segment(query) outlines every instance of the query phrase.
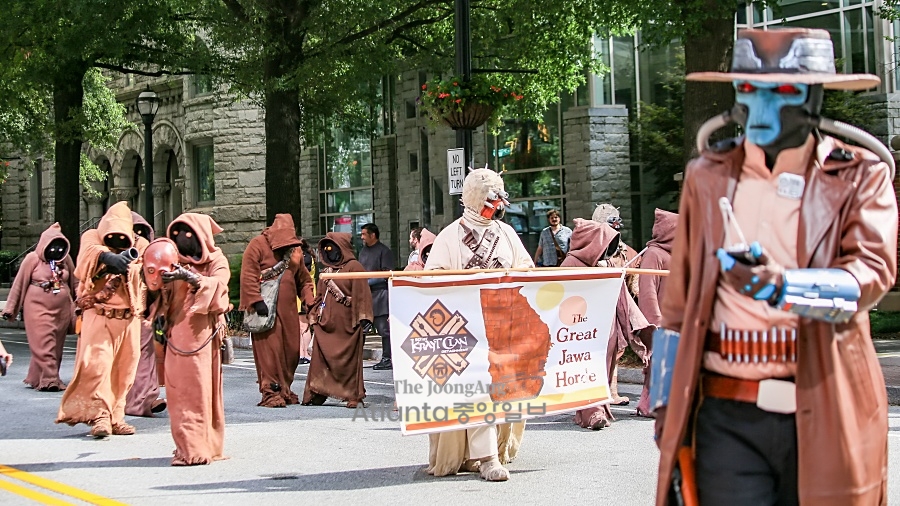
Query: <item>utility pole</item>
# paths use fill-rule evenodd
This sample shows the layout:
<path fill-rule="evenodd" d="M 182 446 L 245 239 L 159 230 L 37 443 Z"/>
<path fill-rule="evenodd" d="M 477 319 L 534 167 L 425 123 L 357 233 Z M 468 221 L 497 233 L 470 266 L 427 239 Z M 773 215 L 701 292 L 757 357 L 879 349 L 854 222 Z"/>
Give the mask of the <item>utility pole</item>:
<path fill-rule="evenodd" d="M 465 83 L 471 79 L 472 69 L 471 44 L 470 15 L 470 0 L 455 0 L 455 40 L 456 62 L 456 72 Z M 474 167 L 473 150 L 473 131 L 469 129 L 457 129 L 456 134 L 456 147 L 464 149 L 465 168 Z M 454 218 L 462 217 L 462 207 L 457 201 L 454 206 Z"/>

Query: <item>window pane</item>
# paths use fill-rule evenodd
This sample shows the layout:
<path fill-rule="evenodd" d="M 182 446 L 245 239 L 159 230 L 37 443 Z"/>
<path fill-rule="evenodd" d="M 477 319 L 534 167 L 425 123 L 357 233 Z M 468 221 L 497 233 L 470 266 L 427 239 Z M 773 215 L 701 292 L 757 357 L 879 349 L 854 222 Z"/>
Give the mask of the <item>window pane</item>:
<path fill-rule="evenodd" d="M 873 74 L 880 75 L 879 69 L 877 68 L 875 54 L 876 54 L 875 33 L 875 22 L 873 16 L 873 11 L 871 7 L 866 7 L 865 10 L 866 30 L 867 52 L 867 65 L 865 72 Z M 864 72 L 861 68 L 858 72 Z"/>
<path fill-rule="evenodd" d="M 666 84 L 672 80 L 666 78 L 674 75 L 675 69 L 679 68 L 679 58 L 683 63 L 683 49 L 680 40 L 674 40 L 669 44 L 663 47 L 649 49 L 641 51 L 639 56 L 642 70 L 648 74 L 650 79 L 642 79 L 642 94 L 641 98 L 643 102 L 659 105 L 664 105 L 672 93 L 666 89 Z"/>
<path fill-rule="evenodd" d="M 736 17 L 736 23 L 739 25 L 747 25 L 747 17 L 746 13 L 747 9 L 746 2 L 738 2 Z"/>
<path fill-rule="evenodd" d="M 594 82 L 593 98 L 595 106 L 612 104 L 611 75 L 608 71 L 603 74 L 594 76 L 593 84 Z M 595 35 L 593 39 L 595 53 L 606 67 L 610 67 L 609 41 L 608 38 L 602 38 Z"/>
<path fill-rule="evenodd" d="M 786 22 L 782 26 L 825 29 L 829 31 L 832 40 L 834 44 L 834 52 L 836 58 L 845 57 L 841 35 L 841 21 L 839 12 L 826 15 L 794 21 Z"/>
<path fill-rule="evenodd" d="M 348 192 L 338 192 L 326 194 L 326 206 L 325 213 L 329 214 L 334 213 L 347 212 L 351 211 L 350 206 L 351 192 L 347 191 Z"/>
<path fill-rule="evenodd" d="M 346 188 L 353 187 L 372 185 L 370 140 L 366 137 L 347 134 L 335 129 L 332 133 L 331 141 L 326 144 L 326 189 Z"/>
<path fill-rule="evenodd" d="M 615 93 L 615 103 L 625 105 L 630 110 L 634 110 L 636 105 L 635 72 L 634 49 L 634 39 L 631 35 L 624 37 L 614 37 L 613 44 L 614 61 L 613 65 Z"/>
<path fill-rule="evenodd" d="M 215 201 L 215 179 L 213 149 L 212 145 L 198 146 L 194 148 L 194 160 L 197 172 L 198 202 L 211 202 Z"/>
<path fill-rule="evenodd" d="M 561 194 L 561 171 L 557 169 L 552 170 L 517 173 L 519 172 L 506 173 L 504 176 L 505 189 L 513 199 L 547 196 L 557 196 Z"/>
<path fill-rule="evenodd" d="M 847 36 L 847 44 L 844 54 L 844 70 L 849 73 L 859 72 L 861 73 L 865 72 L 865 56 L 864 41 L 865 35 L 862 24 L 862 9 L 847 10 L 844 15 L 845 23 L 845 29 Z M 841 67 L 837 71 L 842 72 Z M 845 66 L 849 63 L 849 67 Z"/>
<path fill-rule="evenodd" d="M 503 219 L 507 223 L 519 234 L 527 250 L 532 253 L 536 250 L 540 232 L 549 225 L 546 214 L 551 209 L 556 209 L 562 211 L 561 199 L 550 199 L 538 201 L 513 201 L 507 210 Z"/>
<path fill-rule="evenodd" d="M 551 104 L 544 115 L 544 121 L 540 123 L 529 120 L 514 120 L 506 121 L 498 136 L 496 153 L 501 170 L 516 170 L 560 165 L 560 152 L 557 104 Z"/>
<path fill-rule="evenodd" d="M 193 86 L 194 84 L 193 94 L 197 96 L 211 93 L 213 91 L 212 86 L 212 80 L 209 75 L 201 74 L 196 74 L 193 79 Z"/>
<path fill-rule="evenodd" d="M 809 14 L 840 7 L 840 0 L 783 0 L 778 3 L 781 7 L 780 11 L 776 10 L 772 13 L 778 18 L 788 18 L 799 15 Z"/>

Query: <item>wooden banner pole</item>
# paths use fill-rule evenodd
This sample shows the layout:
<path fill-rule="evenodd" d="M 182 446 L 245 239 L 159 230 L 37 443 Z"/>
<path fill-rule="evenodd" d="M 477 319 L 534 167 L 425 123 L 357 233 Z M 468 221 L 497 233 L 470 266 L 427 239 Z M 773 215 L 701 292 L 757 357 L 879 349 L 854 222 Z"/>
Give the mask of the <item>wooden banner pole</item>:
<path fill-rule="evenodd" d="M 482 273 L 505 273 L 528 272 L 555 272 L 587 269 L 584 267 L 545 267 L 541 268 L 520 268 L 498 269 L 476 269 L 413 271 L 388 271 L 337 273 L 320 273 L 320 279 L 352 279 L 406 277 L 422 277 L 456 275 L 466 275 Z M 668 276 L 669 270 L 662 270 L 631 268 L 624 269 L 626 274 Z M 623 269 L 608 269 L 618 271 Z"/>

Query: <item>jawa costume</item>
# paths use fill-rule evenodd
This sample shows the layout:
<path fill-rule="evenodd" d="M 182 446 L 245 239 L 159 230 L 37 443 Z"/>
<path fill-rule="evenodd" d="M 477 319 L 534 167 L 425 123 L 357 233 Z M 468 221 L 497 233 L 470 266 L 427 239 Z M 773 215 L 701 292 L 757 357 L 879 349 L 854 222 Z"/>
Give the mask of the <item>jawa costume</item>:
<path fill-rule="evenodd" d="M 667 504 L 671 488 L 689 489 L 689 457 L 695 458 L 697 494 L 701 505 L 801 504 L 806 505 L 886 505 L 887 451 L 887 404 L 885 384 L 870 336 L 868 312 L 896 282 L 898 209 L 893 187 L 893 161 L 887 149 L 871 136 L 820 117 L 823 89 L 865 89 L 878 85 L 877 76 L 836 74 L 829 32 L 823 30 L 775 29 L 767 31 L 741 30 L 736 40 L 731 73 L 692 73 L 687 79 L 734 83 L 736 107 L 702 126 L 696 143 L 704 150 L 687 166 L 665 297 L 662 302 L 662 328 L 655 334 L 650 397 L 657 414 L 658 443 L 661 453 L 656 504 Z M 744 124 L 747 137 L 707 147 L 708 134 L 732 120 Z M 825 130 L 849 137 L 870 149 L 849 145 L 822 134 Z"/>
<path fill-rule="evenodd" d="M 651 240 L 647 244 L 641 259 L 641 268 L 655 270 L 668 270 L 678 218 L 677 214 L 656 208 Z M 660 325 L 661 317 L 660 302 L 664 295 L 666 276 L 643 275 L 639 277 L 639 289 L 638 306 L 649 323 L 656 326 Z M 639 401 L 636 410 L 636 415 L 644 417 L 653 417 L 649 405 L 649 385 L 650 371 L 648 365 L 644 369 L 645 380 Z M 648 350 L 652 350 L 652 335 L 643 342 Z"/>
<path fill-rule="evenodd" d="M 73 323 L 74 303 L 77 281 L 73 275 L 74 264 L 69 254 L 69 241 L 63 236 L 59 223 L 55 223 L 42 233 L 36 249 L 24 258 L 11 288 L 3 316 L 7 319 L 13 319 L 23 307 L 26 334 L 31 354 L 29 369 L 24 382 L 33 389 L 53 392 L 65 390 L 66 386 L 59 377 L 59 372 L 66 335 Z"/>
<path fill-rule="evenodd" d="M 62 399 L 56 422 L 72 424 L 85 423 L 92 426 L 91 435 L 99 438 L 114 435 L 134 434 L 134 427 L 124 422 L 125 398 L 133 383 L 140 353 L 140 315 L 143 310 L 143 286 L 136 252 L 131 212 L 124 201 L 112 205 L 100 221 L 97 229 L 89 230 L 82 235 L 75 276 L 79 279 L 77 305 L 83 312 L 82 332 L 78 341 L 74 375 Z"/>
<path fill-rule="evenodd" d="M 166 399 L 159 399 L 159 381 L 157 367 L 157 354 L 153 331 L 152 321 L 144 319 L 141 324 L 140 356 L 134 382 L 126 397 L 125 414 L 133 416 L 150 417 L 154 413 L 162 412 L 166 407 Z M 149 243 L 154 240 L 154 233 L 149 224 L 140 214 L 132 211 L 132 217 L 137 249 L 142 255 Z"/>
<path fill-rule="evenodd" d="M 407 271 L 419 271 L 424 269 L 424 266 L 431 251 L 432 246 L 436 237 L 433 233 L 424 228 L 422 228 L 416 250 L 417 255 L 415 256 L 414 260 L 409 263 L 404 270 Z"/>
<path fill-rule="evenodd" d="M 171 266 L 172 251 L 160 256 L 147 254 L 146 264 L 153 260 L 164 285 L 151 307 L 149 317 L 166 337 L 165 381 L 171 430 L 176 447 L 171 465 L 176 466 L 208 464 L 223 457 L 225 420 L 223 398 L 221 348 L 226 329 L 225 314 L 230 308 L 228 289 L 230 271 L 227 258 L 215 244 L 213 235 L 223 231 L 210 216 L 194 213 L 183 213 L 170 224 L 167 231 L 168 239 L 157 239 L 147 251 L 153 253 L 159 243 L 168 244 L 174 242 L 177 247 L 178 265 L 173 270 Z M 148 290 L 157 287 L 158 282 L 152 273 L 146 272 Z"/>
<path fill-rule="evenodd" d="M 462 201 L 464 207 L 463 216 L 443 229 L 436 237 L 424 270 L 446 270 L 513 267 L 511 268 L 534 267 L 533 260 L 512 227 L 498 220 L 509 204 L 502 179 L 499 174 L 486 168 L 470 171 L 464 182 Z M 509 479 L 509 471 L 502 466 L 515 458 L 524 432 L 525 422 L 509 424 L 488 425 L 429 435 L 430 444 L 428 473 L 439 476 L 455 474 L 460 471 L 479 471 L 482 478 L 491 481 L 504 481 Z"/>
<path fill-rule="evenodd" d="M 618 268 L 636 268 L 640 266 L 641 261 L 636 251 L 620 239 L 618 250 L 608 259 L 603 261 L 602 266 Z M 597 206 L 592 215 L 592 220 L 599 223 L 605 223 L 617 231 L 621 231 L 623 224 L 619 210 L 609 203 L 602 203 Z M 618 375 L 618 358 L 614 364 L 610 386 L 613 399 L 613 405 L 628 405 L 631 400 L 627 397 L 619 396 L 617 387 Z M 625 274 L 625 284 L 630 295 L 636 299 L 639 292 L 639 276 L 635 274 Z"/>
<path fill-rule="evenodd" d="M 642 335 L 652 333 L 655 327 L 649 324 L 628 292 L 627 288 L 623 285 L 617 301 L 615 320 L 608 340 L 606 360 L 606 372 L 609 383 L 613 383 L 617 360 L 624 354 L 626 346 L 630 346 L 645 363 L 650 359 L 641 339 Z M 569 252 L 560 266 L 565 267 L 587 267 L 608 266 L 608 260 L 620 251 L 620 233 L 604 223 L 576 218 L 575 227 L 570 242 Z M 608 405 L 578 410 L 573 421 L 581 427 L 597 430 L 607 427 L 614 419 Z"/>
<path fill-rule="evenodd" d="M 356 408 L 364 399 L 363 367 L 364 327 L 373 320 L 371 293 L 367 279 L 320 279 L 316 292 L 317 295 L 309 315 L 315 330 L 312 355 L 302 401 L 304 405 L 322 405 L 330 396 L 347 402 L 347 408 Z M 329 232 L 318 244 L 319 258 L 324 268 L 321 273 L 336 273 L 365 272 L 364 267 L 356 260 L 352 250 L 350 233 Z"/>
<path fill-rule="evenodd" d="M 252 309 L 262 316 L 268 315 L 269 311 L 260 294 L 260 280 L 280 276 L 274 326 L 269 331 L 251 334 L 259 388 L 262 398 L 258 405 L 264 407 L 284 407 L 289 404 L 299 404 L 299 399 L 291 387 L 300 358 L 300 327 L 297 315 L 297 296 L 309 306 L 313 303 L 313 281 L 303 262 L 303 253 L 300 247 L 301 241 L 297 236 L 291 214 L 277 214 L 271 226 L 250 241 L 243 255 L 241 273 L 240 310 Z"/>

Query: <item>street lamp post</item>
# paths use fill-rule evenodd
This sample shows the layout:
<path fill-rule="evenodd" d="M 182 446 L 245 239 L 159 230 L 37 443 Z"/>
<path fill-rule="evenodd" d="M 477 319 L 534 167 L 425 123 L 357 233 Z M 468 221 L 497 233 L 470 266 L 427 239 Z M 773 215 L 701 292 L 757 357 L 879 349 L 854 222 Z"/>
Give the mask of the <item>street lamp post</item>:
<path fill-rule="evenodd" d="M 152 126 L 153 121 L 159 107 L 159 99 L 156 93 L 152 91 L 148 85 L 145 91 L 141 92 L 136 100 L 136 105 L 145 126 L 144 144 L 145 146 L 144 163 L 145 177 L 145 218 L 153 227 L 154 219 L 153 182 Z"/>
<path fill-rule="evenodd" d="M 470 81 L 472 72 L 470 18 L 470 0 L 454 0 L 455 16 L 454 20 L 455 28 L 454 38 L 456 57 L 456 71 L 463 81 Z M 457 147 L 464 149 L 464 157 L 465 167 L 474 167 L 473 138 L 473 131 L 469 129 L 457 129 L 456 134 Z M 462 206 L 458 203 L 453 203 L 454 218 L 462 217 Z"/>

